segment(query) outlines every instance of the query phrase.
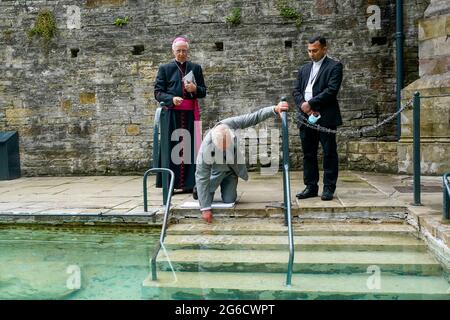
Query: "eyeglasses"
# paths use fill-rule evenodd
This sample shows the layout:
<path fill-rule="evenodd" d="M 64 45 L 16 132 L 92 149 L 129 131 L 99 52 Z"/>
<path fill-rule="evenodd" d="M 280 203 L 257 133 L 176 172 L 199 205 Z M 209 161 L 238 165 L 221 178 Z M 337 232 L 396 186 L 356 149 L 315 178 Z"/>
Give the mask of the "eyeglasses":
<path fill-rule="evenodd" d="M 175 50 L 175 53 L 179 54 L 180 53 L 187 53 L 188 50 L 184 49 L 179 49 Z"/>

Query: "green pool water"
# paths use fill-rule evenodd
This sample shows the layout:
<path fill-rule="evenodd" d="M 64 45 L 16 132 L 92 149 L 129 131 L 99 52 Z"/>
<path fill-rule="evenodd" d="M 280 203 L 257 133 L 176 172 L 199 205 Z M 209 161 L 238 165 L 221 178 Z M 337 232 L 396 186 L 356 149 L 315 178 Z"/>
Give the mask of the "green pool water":
<path fill-rule="evenodd" d="M 278 270 L 278 264 L 260 264 L 264 253 L 273 260 L 280 253 L 276 251 L 248 251 L 224 250 L 221 246 L 215 251 L 202 245 L 199 252 L 182 247 L 187 244 L 180 240 L 167 246 L 168 254 L 176 271 L 177 280 L 174 284 L 174 275 L 162 260 L 159 267 L 157 283 L 149 282 L 150 267 L 149 259 L 159 238 L 160 228 L 126 227 L 57 227 L 0 225 L 0 299 L 56 299 L 73 300 L 96 299 L 106 300 L 111 299 L 127 300 L 148 299 L 218 299 L 260 298 L 281 299 L 332 299 L 397 299 L 401 298 L 428 299 L 450 299 L 450 287 L 439 265 L 423 256 L 425 252 L 405 251 L 367 251 L 368 256 L 358 250 L 336 252 L 336 257 L 321 261 L 320 255 L 330 256 L 330 251 L 302 251 L 302 247 L 297 248 L 297 256 L 306 261 L 316 261 L 296 266 L 305 273 L 294 274 L 293 287 L 288 290 L 284 285 L 284 265 Z M 340 265 L 332 262 L 339 259 L 350 260 L 355 256 L 368 260 L 366 264 L 381 263 L 383 270 L 392 270 L 382 276 L 382 290 L 367 293 L 367 280 L 369 276 L 363 267 L 351 263 Z M 401 261 L 419 264 L 416 268 L 404 267 Z M 160 291 L 156 285 L 165 287 Z M 278 259 L 284 263 L 286 257 Z M 380 257 L 380 262 L 372 257 Z"/>
<path fill-rule="evenodd" d="M 85 227 L 76 229 L 72 228 L 48 227 L 8 227 L 2 226 L 0 230 L 0 299 L 141 299 L 142 280 L 149 275 L 149 256 L 158 238 L 160 230 L 151 228 Z"/>

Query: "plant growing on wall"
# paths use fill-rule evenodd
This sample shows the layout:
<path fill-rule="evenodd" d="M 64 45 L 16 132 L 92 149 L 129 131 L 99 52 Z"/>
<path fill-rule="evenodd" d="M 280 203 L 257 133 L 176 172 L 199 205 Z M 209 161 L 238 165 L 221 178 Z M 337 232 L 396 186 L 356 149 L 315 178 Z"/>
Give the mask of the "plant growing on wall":
<path fill-rule="evenodd" d="M 297 28 L 300 28 L 301 25 L 303 20 L 302 19 L 301 13 L 296 10 L 296 9 L 288 5 L 288 4 L 286 0 L 278 0 L 276 4 L 276 6 L 280 14 L 280 16 L 287 20 L 294 20 Z"/>
<path fill-rule="evenodd" d="M 123 26 L 128 24 L 129 17 L 127 16 L 124 18 L 116 18 L 114 23 L 116 26 L 123 27 Z"/>
<path fill-rule="evenodd" d="M 28 31 L 29 38 L 33 38 L 35 35 L 41 37 L 43 40 L 46 47 L 52 38 L 56 35 L 57 29 L 56 24 L 56 20 L 53 14 L 50 10 L 45 9 L 40 11 L 39 12 L 33 28 Z"/>
<path fill-rule="evenodd" d="M 229 25 L 235 26 L 239 25 L 241 22 L 241 9 L 239 8 L 234 8 L 229 16 L 226 17 L 226 23 L 231 24 Z"/>

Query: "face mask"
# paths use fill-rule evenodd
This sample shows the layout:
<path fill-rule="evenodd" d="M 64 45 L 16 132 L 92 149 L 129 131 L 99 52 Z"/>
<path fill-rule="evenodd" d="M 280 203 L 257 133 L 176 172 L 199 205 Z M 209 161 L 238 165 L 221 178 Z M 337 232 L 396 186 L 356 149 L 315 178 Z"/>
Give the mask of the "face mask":
<path fill-rule="evenodd" d="M 311 114 L 308 119 L 308 122 L 311 124 L 315 124 L 321 117 L 320 113 L 318 116 L 316 116 L 313 114 Z"/>

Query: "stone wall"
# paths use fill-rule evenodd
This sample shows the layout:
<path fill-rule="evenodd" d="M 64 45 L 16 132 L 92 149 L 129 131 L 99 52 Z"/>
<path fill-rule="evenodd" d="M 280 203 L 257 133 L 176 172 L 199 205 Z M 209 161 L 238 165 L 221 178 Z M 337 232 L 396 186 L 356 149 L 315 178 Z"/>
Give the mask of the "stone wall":
<path fill-rule="evenodd" d="M 419 68 L 420 78 L 412 83 L 402 90 L 402 98 L 404 102 L 411 99 L 415 92 L 419 92 L 421 97 L 420 102 L 420 134 L 421 138 L 420 145 L 420 166 L 422 174 L 441 175 L 450 170 L 450 43 L 449 39 L 450 29 L 450 2 L 443 0 L 432 0 L 424 14 L 424 18 L 419 21 L 418 45 L 419 49 Z M 398 144 L 398 172 L 403 173 L 412 173 L 414 168 L 413 163 L 413 150 L 412 146 L 413 132 L 413 110 L 404 110 L 401 117 L 402 123 L 401 138 Z"/>
<path fill-rule="evenodd" d="M 395 0 L 286 1 L 304 17 L 301 26 L 297 29 L 295 22 L 281 17 L 275 1 L 168 0 L 160 1 L 132 0 L 86 0 L 20 1 L 0 0 L 0 130 L 19 130 L 23 175 L 99 174 L 143 172 L 151 163 L 152 123 L 156 104 L 153 98 L 153 85 L 158 66 L 170 60 L 170 42 L 176 35 L 186 35 L 191 41 L 191 59 L 203 66 L 209 96 L 201 102 L 204 129 L 220 118 L 243 113 L 277 102 L 280 96 L 287 95 L 292 103 L 291 93 L 298 67 L 308 61 L 306 52 L 307 38 L 319 32 L 329 38 L 329 55 L 344 63 L 344 79 L 339 97 L 345 126 L 355 128 L 376 123 L 395 110 Z M 405 17 L 405 35 L 406 83 L 414 81 L 418 77 L 417 56 L 417 22 L 427 5 L 426 0 L 404 1 Z M 29 39 L 26 32 L 34 25 L 39 9 L 49 9 L 55 14 L 58 32 L 47 47 L 37 38 Z M 347 142 L 352 140 L 375 141 L 395 141 L 395 124 L 390 124 L 382 129 L 364 136 L 338 139 L 341 166 L 348 166 Z M 290 115 L 291 157 L 294 168 L 301 167 L 301 152 L 293 111 Z M 368 30 L 368 5 L 378 5 L 381 10 L 381 29 Z M 242 9 L 242 23 L 237 26 L 228 25 L 225 20 L 235 6 Z M 115 19 L 129 17 L 128 24 L 121 27 L 114 25 Z M 352 167 L 359 161 L 351 158 Z M 275 126 L 274 121 L 262 126 Z M 366 168 L 365 162 L 361 162 L 360 168 Z"/>
<path fill-rule="evenodd" d="M 378 172 L 397 173 L 397 142 L 383 142 L 375 141 L 371 142 L 367 141 L 354 141 L 348 143 L 348 168 L 352 170 L 369 171 Z"/>

